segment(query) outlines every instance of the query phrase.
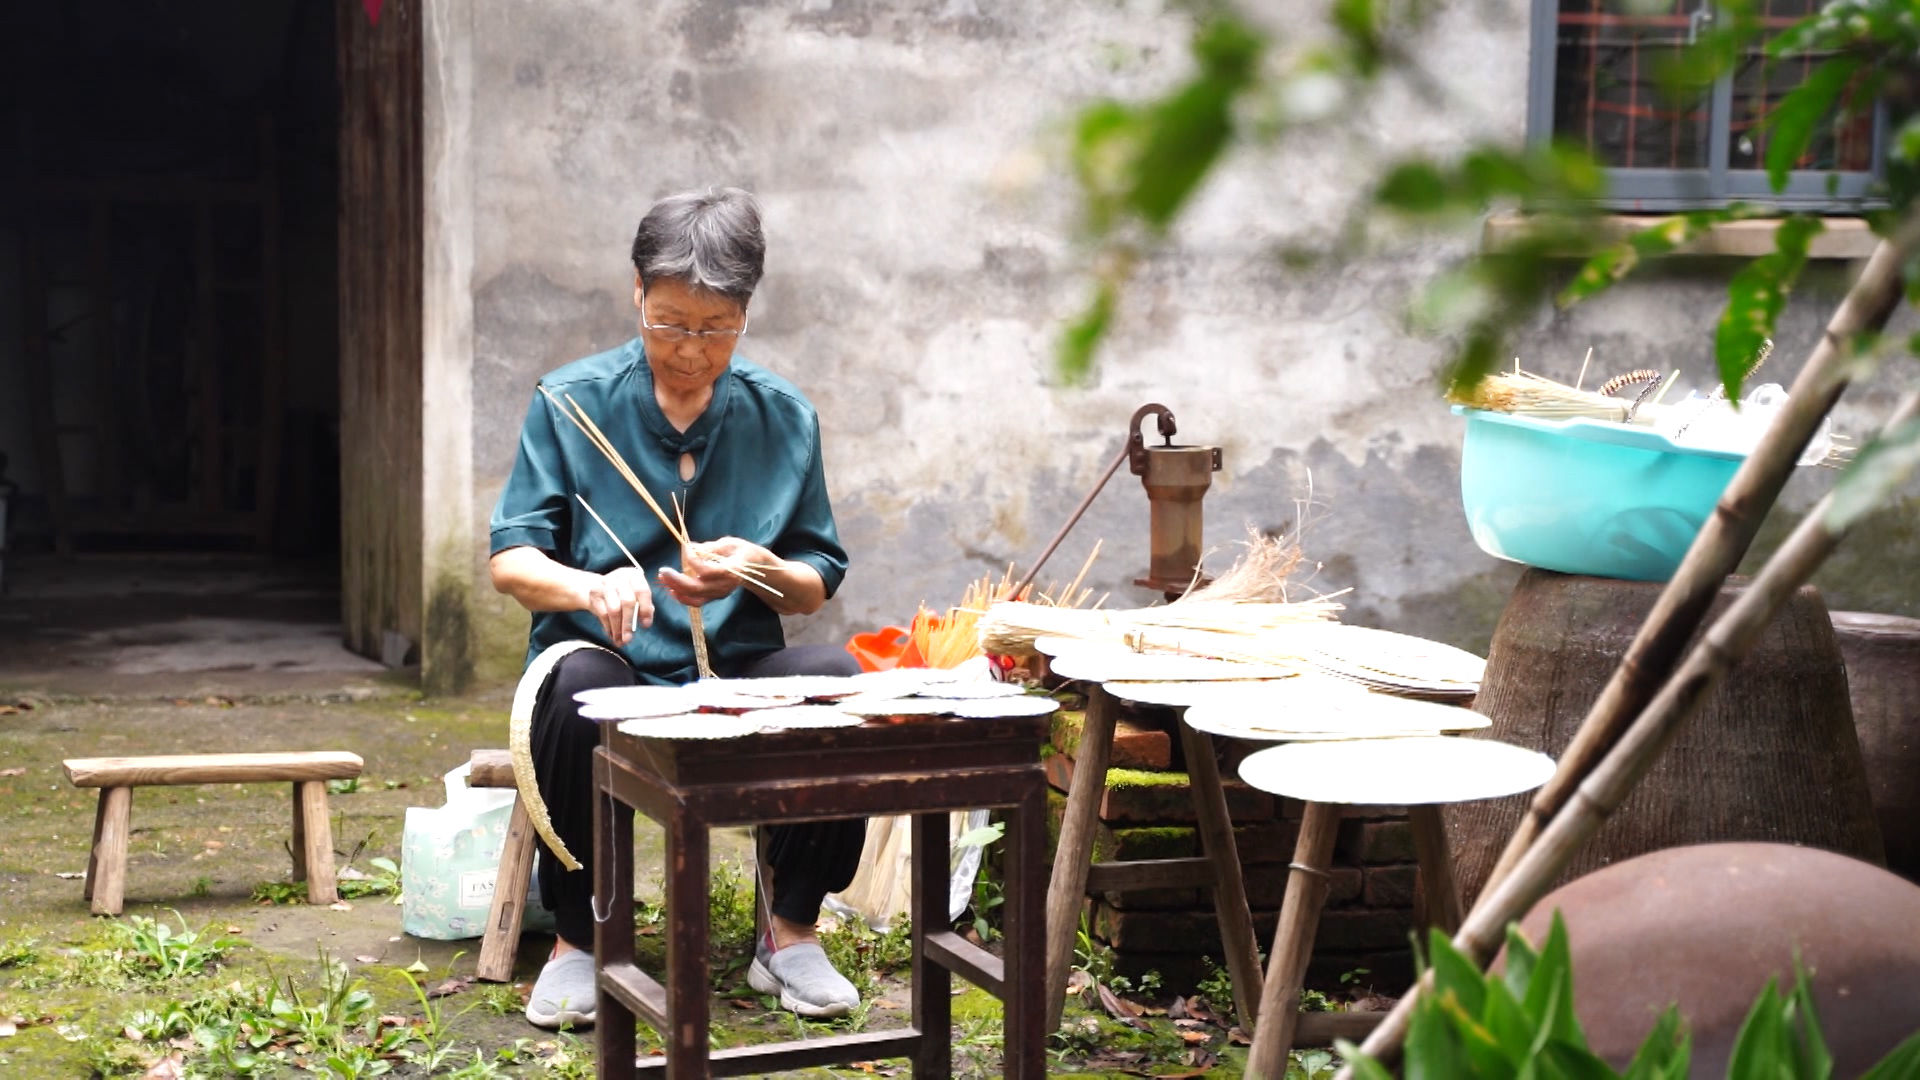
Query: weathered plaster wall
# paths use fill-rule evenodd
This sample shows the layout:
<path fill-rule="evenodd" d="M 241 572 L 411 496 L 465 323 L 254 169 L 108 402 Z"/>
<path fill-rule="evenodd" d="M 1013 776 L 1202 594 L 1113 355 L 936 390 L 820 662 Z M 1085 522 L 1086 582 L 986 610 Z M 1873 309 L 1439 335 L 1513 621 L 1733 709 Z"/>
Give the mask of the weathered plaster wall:
<path fill-rule="evenodd" d="M 768 212 L 769 266 L 743 353 L 795 379 L 822 413 L 831 489 L 855 568 L 828 612 L 790 628 L 795 640 L 832 641 L 956 599 L 966 579 L 1032 558 L 1118 446 L 1131 411 L 1151 399 L 1175 409 L 1184 441 L 1222 444 L 1227 465 L 1207 503 L 1210 543 L 1302 519 L 1322 589 L 1352 588 L 1351 618 L 1482 647 L 1515 573 L 1471 544 L 1457 503 L 1459 428 L 1436 394 L 1442 346 L 1407 333 L 1399 312 L 1418 285 L 1475 241 L 1471 235 L 1405 237 L 1339 269 L 1292 271 L 1273 256 L 1278 246 L 1330 239 L 1384 148 L 1452 147 L 1475 133 L 1518 139 L 1524 126 L 1526 3 L 1504 0 L 1445 6 L 1422 54 L 1446 96 L 1393 86 L 1342 135 L 1289 144 L 1279 156 L 1243 157 L 1210 185 L 1168 253 L 1146 268 L 1090 387 L 1058 387 L 1051 373 L 1051 346 L 1086 294 L 1081 253 L 1072 246 L 1072 193 L 1057 148 L 1074 107 L 1100 95 L 1141 96 L 1184 73 L 1188 20 L 1175 6 L 1149 2 L 800 0 L 551 4 L 502 0 L 472 14 L 473 533 L 477 659 L 495 676 L 516 671 L 526 620 L 484 584 L 484 521 L 511 461 L 517 429 L 537 374 L 633 334 L 625 252 L 634 223 L 653 197 L 690 186 L 732 182 L 758 191 Z M 1701 266 L 1562 315 L 1542 311 L 1520 344 L 1531 365 L 1568 376 L 1590 342 L 1608 368 L 1679 363 L 1705 373 L 1723 266 Z M 1146 568 L 1146 503 L 1136 481 L 1118 476 L 1049 569 L 1064 580 L 1098 537 L 1107 543 L 1088 580 L 1124 605 L 1148 599 L 1126 583 Z M 1790 315 L 1778 356 L 1799 356 L 1839 293 L 1826 273 Z M 1912 611 L 1916 587 L 1880 594 L 1865 575 L 1851 580 L 1855 605 Z"/>

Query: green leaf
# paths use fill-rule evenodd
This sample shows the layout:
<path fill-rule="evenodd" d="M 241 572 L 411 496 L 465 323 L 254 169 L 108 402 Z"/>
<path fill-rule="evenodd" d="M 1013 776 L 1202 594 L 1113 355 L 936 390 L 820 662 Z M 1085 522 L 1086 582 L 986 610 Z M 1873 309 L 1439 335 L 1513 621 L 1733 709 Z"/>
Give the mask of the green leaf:
<path fill-rule="evenodd" d="M 1811 981 L 1797 953 L 1795 959 L 1796 982 L 1788 1001 L 1787 1013 L 1795 1036 L 1797 1075 L 1802 1080 L 1826 1080 L 1832 1075 L 1833 1061 L 1821 1030 L 1811 991 Z"/>
<path fill-rule="evenodd" d="M 1841 94 L 1860 71 L 1863 61 L 1856 56 L 1838 56 L 1824 61 L 1798 86 L 1784 97 L 1768 113 L 1763 124 L 1767 133 L 1766 167 L 1771 187 L 1776 192 L 1783 190 L 1795 163 L 1805 155 L 1821 123 L 1832 111 Z"/>
<path fill-rule="evenodd" d="M 1425 161 L 1402 162 L 1389 171 L 1376 190 L 1375 201 L 1384 206 L 1409 214 L 1435 214 L 1447 208 L 1452 199 L 1452 186 L 1436 165 Z"/>
<path fill-rule="evenodd" d="M 1525 1014 L 1519 1002 L 1502 980 L 1489 979 L 1486 986 L 1486 997 L 1482 1012 L 1483 1024 L 1496 1041 L 1502 1053 L 1516 1068 L 1527 1059 L 1535 1042 L 1536 1026 Z"/>
<path fill-rule="evenodd" d="M 1677 1007 L 1670 1006 L 1662 1015 L 1640 1046 L 1624 1075 L 1626 1080 L 1664 1080 L 1669 1077 L 1685 1078 L 1690 1061 L 1691 1037 L 1684 1029 Z"/>
<path fill-rule="evenodd" d="M 1770 979 L 1750 1010 L 1736 1038 L 1727 1070 L 1727 1080 L 1777 1080 L 1790 1074 L 1791 1052 L 1788 1047 L 1783 1017 L 1784 1003 L 1777 990 L 1777 980 Z"/>
<path fill-rule="evenodd" d="M 1823 520 L 1827 529 L 1836 534 L 1843 533 L 1882 503 L 1892 491 L 1902 485 L 1920 461 L 1920 417 L 1906 421 L 1876 438 L 1859 452 L 1835 485 Z"/>
<path fill-rule="evenodd" d="M 1860 1080 L 1907 1080 L 1920 1075 L 1920 1033 L 1915 1033 L 1898 1046 L 1860 1078 Z"/>
<path fill-rule="evenodd" d="M 1434 989 L 1437 994 L 1451 993 L 1467 1016 L 1476 1019 L 1482 1016 L 1486 997 L 1486 977 L 1475 964 L 1455 948 L 1447 935 L 1439 929 L 1430 930 L 1429 950 L 1430 964 L 1435 976 Z"/>
<path fill-rule="evenodd" d="M 1117 297 L 1117 287 L 1110 281 L 1102 281 L 1098 286 L 1095 297 L 1086 310 L 1064 331 L 1059 348 L 1058 365 L 1064 379 L 1070 384 L 1082 384 L 1091 371 L 1093 354 L 1109 329 Z"/>
<path fill-rule="evenodd" d="M 1728 303 L 1715 330 L 1715 360 L 1730 399 L 1738 399 L 1740 387 L 1765 341 L 1771 338 L 1778 318 L 1799 275 L 1806 263 L 1809 243 L 1825 226 L 1818 218 L 1796 214 L 1783 220 L 1775 231 L 1775 250 L 1748 263 L 1728 284 Z"/>
<path fill-rule="evenodd" d="M 995 822 L 988 825 L 970 830 L 963 834 L 952 843 L 957 848 L 983 847 L 998 840 L 1004 835 L 1005 822 Z"/>
<path fill-rule="evenodd" d="M 1539 1054 L 1538 1059 L 1547 1075 L 1560 1077 L 1566 1080 L 1619 1080 L 1620 1075 L 1584 1046 L 1574 1046 L 1555 1040 L 1549 1040 Z"/>
<path fill-rule="evenodd" d="M 1221 17 L 1206 24 L 1194 39 L 1193 52 L 1202 70 L 1190 82 L 1149 110 L 1140 154 L 1132 164 L 1131 185 L 1126 197 L 1127 204 L 1148 226 L 1164 232 L 1234 136 L 1233 107 L 1236 100 L 1252 84 L 1267 42 L 1245 22 Z"/>
<path fill-rule="evenodd" d="M 1349 1064 L 1356 1080 L 1394 1080 L 1391 1072 L 1377 1060 L 1361 1053 L 1358 1047 L 1347 1040 L 1341 1039 L 1335 1041 L 1335 1049 L 1339 1056 Z"/>
<path fill-rule="evenodd" d="M 1457 1000 L 1450 995 L 1423 995 L 1410 1022 L 1404 1051 L 1403 1080 L 1456 1080 L 1461 1077 L 1474 1075 L 1460 1026 L 1465 1014 L 1459 1012 Z"/>
<path fill-rule="evenodd" d="M 1584 1049 L 1586 1045 L 1575 1016 L 1569 940 L 1564 923 L 1556 910 L 1545 944 L 1540 953 L 1523 1002 L 1528 1013 L 1551 1039 Z"/>
<path fill-rule="evenodd" d="M 1504 981 L 1511 994 L 1522 1003 L 1526 1000 L 1539 956 L 1521 932 L 1518 923 L 1511 923 L 1507 930 L 1507 961 Z"/>

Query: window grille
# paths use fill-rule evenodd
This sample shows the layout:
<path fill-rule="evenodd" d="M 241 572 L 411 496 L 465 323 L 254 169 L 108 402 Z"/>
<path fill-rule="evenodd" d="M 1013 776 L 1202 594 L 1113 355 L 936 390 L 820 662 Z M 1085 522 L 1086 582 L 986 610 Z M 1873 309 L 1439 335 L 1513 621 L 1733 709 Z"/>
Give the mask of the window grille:
<path fill-rule="evenodd" d="M 1747 46 L 1729 74 L 1691 100 L 1673 100 L 1661 87 L 1662 69 L 1712 25 L 1715 11 L 1706 0 L 1534 0 L 1528 134 L 1534 140 L 1559 139 L 1587 148 L 1609 170 L 1611 185 L 1606 204 L 1617 209 L 1662 211 L 1708 207 L 1745 199 L 1826 212 L 1855 212 L 1873 205 L 1886 129 L 1885 110 L 1877 106 L 1848 116 L 1844 109 L 1823 126 L 1779 194 L 1772 192 L 1765 173 L 1766 138 L 1763 117 L 1817 65 L 1818 57 L 1796 57 L 1768 67 L 1765 41 L 1819 8 L 1823 0 L 1762 0 L 1762 38 Z"/>

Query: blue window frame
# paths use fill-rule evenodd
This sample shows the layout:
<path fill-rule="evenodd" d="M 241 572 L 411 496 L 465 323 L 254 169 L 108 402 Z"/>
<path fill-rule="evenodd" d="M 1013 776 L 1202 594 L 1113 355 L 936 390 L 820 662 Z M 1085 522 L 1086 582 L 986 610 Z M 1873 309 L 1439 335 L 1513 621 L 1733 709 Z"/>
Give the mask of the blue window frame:
<path fill-rule="evenodd" d="M 1769 108 L 1803 80 L 1815 61 L 1796 59 L 1768 66 L 1760 42 L 1750 46 L 1731 72 L 1693 102 L 1672 102 L 1656 86 L 1659 63 L 1690 44 L 1715 18 L 1711 0 L 1532 0 L 1528 139 L 1561 139 L 1587 148 L 1608 168 L 1611 184 L 1604 206 L 1618 210 L 1664 212 L 1750 201 L 1824 213 L 1853 213 L 1884 204 L 1877 198 L 1887 126 L 1884 107 L 1831 120 L 1778 194 L 1770 188 L 1764 165 L 1766 135 L 1759 122 Z M 1824 0 L 1770 0 L 1761 19 L 1767 34 L 1776 33 L 1819 8 Z"/>

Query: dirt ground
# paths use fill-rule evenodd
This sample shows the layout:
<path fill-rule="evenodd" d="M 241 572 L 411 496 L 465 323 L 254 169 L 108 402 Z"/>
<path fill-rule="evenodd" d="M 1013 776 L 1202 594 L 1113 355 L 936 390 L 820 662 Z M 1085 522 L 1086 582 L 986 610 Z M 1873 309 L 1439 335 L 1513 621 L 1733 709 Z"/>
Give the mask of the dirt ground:
<path fill-rule="evenodd" d="M 199 1061 L 182 1032 L 140 1035 L 156 1016 L 239 989 L 278 985 L 308 1001 L 322 991 L 331 962 L 368 995 L 368 1033 L 436 1021 L 452 1054 L 435 1070 L 390 1053 L 366 1071 L 292 1051 L 280 1071 L 262 1065 L 257 1075 L 591 1076 L 591 1039 L 533 1029 L 517 1010 L 553 939 L 532 932 L 522 937 L 512 990 L 471 982 L 478 941 L 426 941 L 401 934 L 401 908 L 385 897 L 365 897 L 330 908 L 261 902 L 255 890 L 290 878 L 291 802 L 287 784 L 141 788 L 134 793 L 125 911 L 118 921 L 92 917 L 81 895 L 97 792 L 72 787 L 60 767 L 70 757 L 280 749 L 347 749 L 367 761 L 358 788 L 329 796 L 337 863 L 368 871 L 377 857 L 400 861 L 404 810 L 443 802 L 442 776 L 480 747 L 504 747 L 510 687 L 491 687 L 458 700 L 423 700 L 409 678 L 341 650 L 325 577 L 310 570 L 212 560 L 84 560 L 8 566 L 8 592 L 0 598 L 0 1077 L 243 1075 Z M 713 1042 L 720 1047 L 854 1029 L 879 1030 L 907 1024 L 905 968 L 878 977 L 868 1008 L 856 1021 L 807 1028 L 740 989 L 743 955 L 716 957 Z M 1170 1021 L 1125 1025 L 1073 1006 L 1068 1013 L 1073 1045 L 1054 1059 L 1059 1075 L 1201 1075 Z M 123 930 L 141 916 L 236 943 L 205 972 L 130 981 L 112 967 L 129 953 Z M 999 1005 L 979 990 L 955 997 L 956 1075 L 998 1076 Z M 1238 1075 L 1242 1053 L 1220 1029 L 1207 1075 Z M 744 866 L 750 842 L 742 831 L 715 836 L 714 861 Z M 787 1074 L 817 1076 L 906 1075 L 903 1061 Z M 660 833 L 643 820 L 637 827 L 641 873 L 662 860 Z M 447 995 L 423 1003 L 407 973 Z M 639 898 L 658 896 L 657 882 L 641 881 Z M 166 1060 L 181 1053 L 188 1066 L 167 1071 Z"/>

